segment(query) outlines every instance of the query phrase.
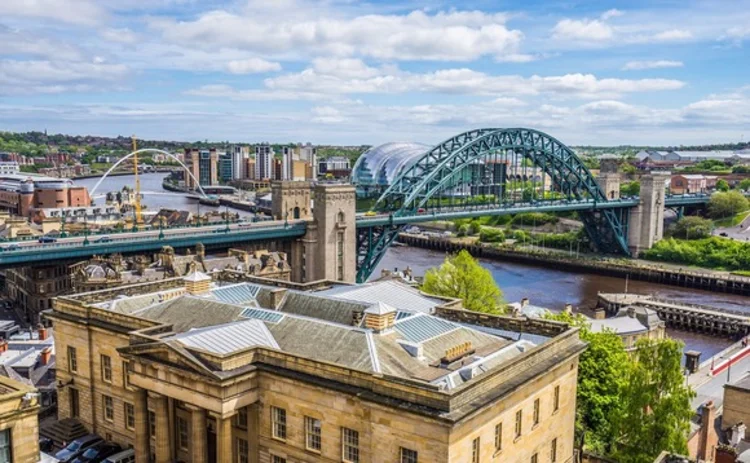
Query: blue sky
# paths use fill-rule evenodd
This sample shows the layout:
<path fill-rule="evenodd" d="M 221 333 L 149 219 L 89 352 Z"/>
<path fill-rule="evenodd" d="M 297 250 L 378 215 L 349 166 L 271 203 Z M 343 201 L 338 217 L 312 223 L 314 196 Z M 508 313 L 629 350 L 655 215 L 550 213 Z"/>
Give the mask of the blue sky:
<path fill-rule="evenodd" d="M 569 144 L 631 144 L 674 145 L 741 141 L 750 136 L 750 1 L 491 1 L 374 1 L 248 0 L 226 1 L 176 0 L 4 0 L 0 2 L 0 130 L 44 130 L 74 134 L 129 135 L 156 139 L 255 142 L 309 141 L 319 144 L 372 144 L 400 140 L 436 143 L 464 130 L 480 127 L 530 127 L 542 130 Z"/>

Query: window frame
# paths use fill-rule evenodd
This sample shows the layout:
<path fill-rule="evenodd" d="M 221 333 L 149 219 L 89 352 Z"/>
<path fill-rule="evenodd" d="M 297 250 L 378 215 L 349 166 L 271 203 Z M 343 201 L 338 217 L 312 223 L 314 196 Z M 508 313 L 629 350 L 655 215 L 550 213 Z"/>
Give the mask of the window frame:
<path fill-rule="evenodd" d="M 179 449 L 185 451 L 189 450 L 190 431 L 189 430 L 188 420 L 181 416 L 176 416 L 177 426 L 177 442 Z"/>
<path fill-rule="evenodd" d="M 304 416 L 305 434 L 305 449 L 312 452 L 321 453 L 322 449 L 322 421 L 317 418 L 309 416 Z M 312 439 L 313 443 L 317 437 L 317 448 L 310 445 Z M 317 421 L 317 434 L 315 431 L 314 425 Z"/>
<path fill-rule="evenodd" d="M 270 406 L 271 418 L 271 434 L 272 438 L 283 441 L 286 441 L 287 435 L 287 421 L 286 410 L 282 408 L 274 406 Z"/>
<path fill-rule="evenodd" d="M 359 463 L 360 459 L 359 438 L 359 431 L 345 427 L 341 427 L 341 457 L 343 462 L 348 463 Z"/>
<path fill-rule="evenodd" d="M 554 389 L 553 398 L 553 413 L 557 412 L 559 410 L 560 406 L 560 385 L 556 385 Z"/>
<path fill-rule="evenodd" d="M 481 444 L 480 437 L 477 437 L 472 440 L 471 461 L 473 463 L 480 463 L 481 453 Z"/>
<path fill-rule="evenodd" d="M 522 410 L 517 410 L 516 412 L 515 425 L 514 432 L 515 430 L 515 439 L 519 439 L 522 435 L 523 431 L 523 414 Z"/>
<path fill-rule="evenodd" d="M 76 347 L 68 345 L 66 350 L 67 354 L 67 360 L 68 368 L 69 372 L 78 373 L 77 364 L 77 351 Z"/>
<path fill-rule="evenodd" d="M 533 409 L 532 422 L 534 427 L 540 424 L 540 412 L 541 406 L 539 397 L 534 400 Z"/>
<path fill-rule="evenodd" d="M 111 357 L 104 354 L 100 354 L 100 365 L 102 381 L 112 384 L 112 364 Z"/>
<path fill-rule="evenodd" d="M 237 463 L 249 463 L 249 444 L 248 440 L 241 437 L 236 437 Z M 244 449 L 244 454 L 242 453 Z"/>
<path fill-rule="evenodd" d="M 102 401 L 103 416 L 104 420 L 108 422 L 114 422 L 115 417 L 114 408 L 114 398 L 111 396 L 102 393 L 102 397 L 103 403 Z"/>
<path fill-rule="evenodd" d="M 556 463 L 557 461 L 557 443 L 558 439 L 554 438 L 551 442 L 550 447 L 550 462 L 552 463 Z"/>
<path fill-rule="evenodd" d="M 400 463 L 418 463 L 418 451 L 416 450 L 403 447 L 399 447 L 399 459 Z"/>
<path fill-rule="evenodd" d="M 495 425 L 495 451 L 498 452 L 502 451 L 503 447 L 503 438 L 502 434 L 503 430 L 503 424 L 504 423 L 500 422 Z"/>
<path fill-rule="evenodd" d="M 124 402 L 125 427 L 126 429 L 131 430 L 135 430 L 135 408 L 134 404 L 128 402 Z M 132 418 L 132 425 L 130 424 Z"/>

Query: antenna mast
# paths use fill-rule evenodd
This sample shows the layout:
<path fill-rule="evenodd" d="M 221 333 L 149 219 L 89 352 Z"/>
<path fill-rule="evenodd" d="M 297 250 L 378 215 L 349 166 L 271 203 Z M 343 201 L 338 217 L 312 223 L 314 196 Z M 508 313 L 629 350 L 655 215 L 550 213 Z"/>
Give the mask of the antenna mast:
<path fill-rule="evenodd" d="M 135 183 L 135 205 L 134 228 L 137 228 L 143 224 L 141 213 L 141 204 L 140 199 L 141 195 L 139 174 L 138 167 L 137 140 L 135 135 L 132 135 L 132 148 L 134 153 L 133 158 L 133 164 Z"/>

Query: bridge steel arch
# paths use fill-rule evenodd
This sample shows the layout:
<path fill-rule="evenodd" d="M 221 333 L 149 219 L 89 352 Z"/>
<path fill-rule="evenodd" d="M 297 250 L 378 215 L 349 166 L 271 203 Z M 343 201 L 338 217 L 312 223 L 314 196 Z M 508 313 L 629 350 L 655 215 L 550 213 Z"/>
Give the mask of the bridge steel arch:
<path fill-rule="evenodd" d="M 597 203 L 608 202 L 606 195 L 588 169 L 572 150 L 556 139 L 540 131 L 524 128 L 483 128 L 462 133 L 440 143 L 400 173 L 378 199 L 372 210 L 383 213 L 388 213 L 395 217 L 414 215 L 433 198 L 456 181 L 467 166 L 477 162 L 498 151 L 511 151 L 520 154 L 550 178 L 558 191 L 569 200 L 588 200 Z M 593 210 L 580 212 L 589 240 L 598 252 L 629 255 L 626 226 L 628 213 L 616 208 L 600 208 Z M 357 281 L 362 282 L 367 279 L 404 226 L 392 225 L 362 229 L 358 232 Z"/>
<path fill-rule="evenodd" d="M 148 152 L 153 152 L 163 154 L 179 163 L 193 180 L 200 191 L 200 192 L 203 197 L 207 197 L 199 182 L 190 171 L 186 165 L 178 158 L 169 152 L 163 150 L 151 148 L 144 148 L 132 152 L 117 161 L 102 177 L 95 185 L 93 189 L 89 192 L 89 196 L 93 198 L 95 192 L 107 176 L 123 162 L 137 154 Z"/>

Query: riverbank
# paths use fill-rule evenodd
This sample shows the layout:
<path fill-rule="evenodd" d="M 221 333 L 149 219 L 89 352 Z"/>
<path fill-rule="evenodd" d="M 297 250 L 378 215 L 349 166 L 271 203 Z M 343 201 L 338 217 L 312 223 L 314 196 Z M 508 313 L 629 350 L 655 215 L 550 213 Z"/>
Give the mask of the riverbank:
<path fill-rule="evenodd" d="M 731 294 L 750 296 L 750 277 L 737 276 L 724 272 L 705 270 L 688 269 L 675 266 L 648 263 L 643 261 L 611 258 L 581 254 L 577 256 L 564 251 L 535 248 L 519 248 L 487 243 L 480 243 L 473 239 L 465 239 L 449 237 L 429 237 L 422 235 L 402 233 L 399 237 L 400 241 L 411 246 L 450 252 L 456 252 L 464 248 L 474 256 L 525 263 L 538 263 L 568 270 L 587 272 L 616 277 Z"/>
<path fill-rule="evenodd" d="M 95 178 L 101 178 L 104 174 L 104 172 L 94 172 L 89 174 L 76 176 L 71 179 L 74 180 L 79 180 Z M 157 173 L 168 173 L 173 171 L 173 168 L 164 167 L 160 168 L 157 168 L 148 172 L 142 172 L 140 175 L 152 174 Z M 115 171 L 110 173 L 107 177 L 113 177 L 133 175 L 132 169 L 127 171 Z"/>

